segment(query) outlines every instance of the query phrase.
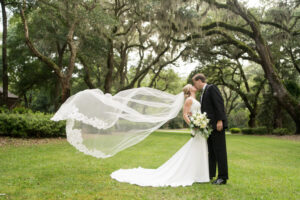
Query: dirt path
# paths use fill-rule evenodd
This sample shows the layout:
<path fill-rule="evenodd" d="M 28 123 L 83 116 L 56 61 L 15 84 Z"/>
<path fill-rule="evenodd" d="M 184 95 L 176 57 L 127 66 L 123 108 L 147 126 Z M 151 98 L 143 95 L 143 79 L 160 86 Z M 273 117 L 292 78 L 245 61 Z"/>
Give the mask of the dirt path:
<path fill-rule="evenodd" d="M 41 144 L 54 143 L 58 143 L 65 142 L 66 140 L 66 138 L 60 138 L 62 137 L 54 138 L 19 138 L 5 137 L 1 136 L 0 139 L 0 147 L 3 146 L 9 145 L 10 146 L 15 146 L 32 145 Z"/>
<path fill-rule="evenodd" d="M 285 139 L 295 141 L 300 141 L 300 135 L 287 135 L 283 136 L 271 135 L 262 135 L 264 136 L 274 138 L 281 139 Z"/>

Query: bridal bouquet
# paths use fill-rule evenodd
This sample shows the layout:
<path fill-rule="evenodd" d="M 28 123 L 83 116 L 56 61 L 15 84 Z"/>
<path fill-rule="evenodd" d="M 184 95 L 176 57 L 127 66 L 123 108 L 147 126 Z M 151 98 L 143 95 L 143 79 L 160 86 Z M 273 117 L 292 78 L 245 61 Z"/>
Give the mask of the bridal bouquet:
<path fill-rule="evenodd" d="M 195 131 L 191 133 L 194 138 L 195 134 L 199 134 L 206 138 L 208 138 L 211 133 L 211 129 L 208 125 L 209 123 L 209 119 L 207 117 L 206 113 L 197 112 L 190 116 L 189 117 L 189 118 L 191 122 L 189 127 Z"/>

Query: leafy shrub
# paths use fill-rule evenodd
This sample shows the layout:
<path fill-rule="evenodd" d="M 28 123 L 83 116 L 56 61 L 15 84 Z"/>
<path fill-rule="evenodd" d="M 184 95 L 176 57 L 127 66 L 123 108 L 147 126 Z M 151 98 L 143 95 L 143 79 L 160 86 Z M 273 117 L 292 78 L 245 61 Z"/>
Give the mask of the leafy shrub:
<path fill-rule="evenodd" d="M 22 114 L 29 113 L 33 113 L 33 111 L 31 109 L 19 106 L 17 107 L 12 108 L 14 109 L 10 109 L 5 105 L 3 106 L 1 106 L 0 109 L 0 113 L 15 113 Z"/>
<path fill-rule="evenodd" d="M 231 128 L 230 131 L 232 134 L 239 133 L 241 132 L 241 129 L 239 128 Z"/>
<path fill-rule="evenodd" d="M 1 106 L 0 109 L 0 113 L 9 113 L 10 111 L 7 106 L 3 105 L 5 106 Z"/>
<path fill-rule="evenodd" d="M 0 135 L 15 137 L 54 137 L 65 136 L 65 121 L 61 121 L 57 122 L 49 120 L 53 116 L 49 114 L 39 113 L 29 113 L 22 114 L 14 113 L 6 114 L 8 113 L 0 113 Z M 24 110 L 20 111 L 23 112 Z"/>
<path fill-rule="evenodd" d="M 278 128 L 273 130 L 273 134 L 278 135 L 291 135 L 292 134 L 290 130 L 286 128 Z"/>
<path fill-rule="evenodd" d="M 259 127 L 255 128 L 243 128 L 242 131 L 243 134 L 257 134 L 261 135 L 268 134 L 269 132 L 269 130 L 265 127 Z"/>
<path fill-rule="evenodd" d="M 12 109 L 11 112 L 12 113 L 24 114 L 27 113 L 33 113 L 32 110 L 24 107 L 16 107 Z"/>
<path fill-rule="evenodd" d="M 253 134 L 252 129 L 253 128 L 242 128 L 241 130 L 243 134 Z"/>
<path fill-rule="evenodd" d="M 259 127 L 255 128 L 252 128 L 253 133 L 255 134 L 264 135 L 269 133 L 268 129 L 265 127 Z"/>

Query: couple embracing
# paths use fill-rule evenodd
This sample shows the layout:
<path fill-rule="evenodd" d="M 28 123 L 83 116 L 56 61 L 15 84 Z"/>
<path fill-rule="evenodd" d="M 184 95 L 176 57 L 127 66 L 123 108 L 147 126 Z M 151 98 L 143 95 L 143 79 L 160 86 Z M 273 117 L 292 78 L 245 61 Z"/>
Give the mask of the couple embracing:
<path fill-rule="evenodd" d="M 211 134 L 207 139 L 209 164 L 209 177 L 211 181 L 216 175 L 216 166 L 218 166 L 218 174 L 217 179 L 211 183 L 219 185 L 222 184 L 226 184 L 228 177 L 227 155 L 226 148 L 225 130 L 227 127 L 227 119 L 224 106 L 224 102 L 221 94 L 219 90 L 215 85 L 206 83 L 206 77 L 202 74 L 197 74 L 192 77 L 193 85 L 188 84 L 184 87 L 184 91 L 186 98 L 184 106 L 184 119 L 189 125 L 190 121 L 188 115 L 191 115 L 195 109 L 191 106 L 198 103 L 202 113 L 206 112 L 209 120 L 210 118 L 210 125 L 213 130 Z M 200 99 L 200 105 L 196 98 L 196 91 L 202 91 Z"/>
<path fill-rule="evenodd" d="M 201 183 L 211 182 L 213 184 L 219 185 L 226 184 L 228 177 L 227 154 L 226 149 L 225 130 L 227 127 L 227 120 L 225 112 L 224 103 L 222 96 L 219 90 L 215 85 L 206 83 L 206 77 L 202 74 L 196 74 L 192 79 L 193 85 L 189 84 L 183 87 L 184 96 L 183 115 L 184 119 L 187 124 L 191 123 L 189 115 L 198 112 L 206 113 L 209 120 L 209 124 L 212 129 L 212 132 L 207 139 L 200 134 L 196 134 L 168 160 L 166 162 L 156 169 L 146 169 L 141 167 L 130 169 L 120 169 L 112 173 L 111 177 L 121 182 L 126 182 L 143 186 L 151 186 L 155 187 L 170 186 L 186 186 L 191 185 L 196 182 Z M 197 91 L 202 91 L 200 101 L 196 100 L 196 95 Z M 216 176 L 216 169 L 218 169 L 218 176 Z"/>

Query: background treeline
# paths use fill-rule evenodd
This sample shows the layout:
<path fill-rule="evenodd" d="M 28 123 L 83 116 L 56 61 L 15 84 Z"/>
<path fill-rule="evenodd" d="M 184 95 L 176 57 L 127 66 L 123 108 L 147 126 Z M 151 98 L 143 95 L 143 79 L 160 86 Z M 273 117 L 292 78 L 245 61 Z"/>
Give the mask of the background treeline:
<path fill-rule="evenodd" d="M 32 110 L 31 114 L 52 113 L 71 95 L 81 90 L 95 88 L 114 94 L 122 90 L 144 86 L 156 88 L 176 95 L 195 73 L 202 72 L 208 77 L 208 82 L 217 84 L 224 97 L 230 128 L 258 127 L 272 133 L 279 128 L 285 128 L 284 133 L 300 133 L 300 0 L 265 1 L 266 7 L 249 9 L 237 0 L 220 1 L 202 0 L 192 0 L 188 1 L 172 0 L 157 1 L 151 0 L 86 0 L 43 0 L 33 1 L 7 0 L 0 3 L 6 12 L 2 12 L 3 31 L 2 35 L 1 78 L 3 93 L 1 100 L 4 111 L 8 101 L 7 90 L 19 96 L 18 108 L 22 107 Z M 199 63 L 197 68 L 186 78 L 172 69 L 179 65 L 179 60 Z M 163 126 L 165 128 L 181 128 L 186 127 L 180 113 L 178 117 Z M 4 121 L 5 116 L 9 117 L 15 111 L 5 111 L 1 120 Z"/>

